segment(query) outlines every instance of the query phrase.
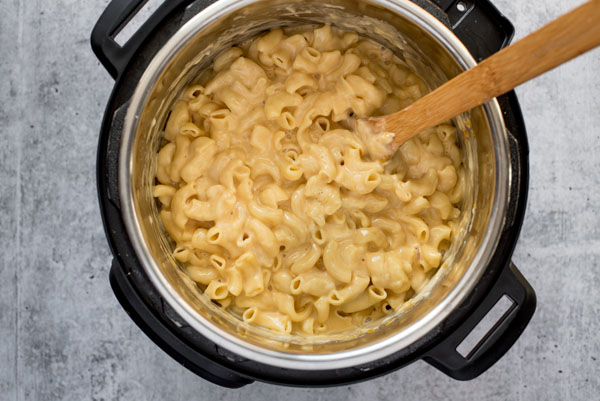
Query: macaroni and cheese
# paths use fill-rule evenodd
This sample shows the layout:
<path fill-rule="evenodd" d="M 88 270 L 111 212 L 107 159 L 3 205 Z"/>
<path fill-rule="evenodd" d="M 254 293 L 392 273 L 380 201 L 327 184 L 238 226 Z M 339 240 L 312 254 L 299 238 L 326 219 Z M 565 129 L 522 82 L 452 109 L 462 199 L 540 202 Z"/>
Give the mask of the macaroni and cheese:
<path fill-rule="evenodd" d="M 260 37 L 223 52 L 173 106 L 164 131 L 164 144 L 158 154 L 154 195 L 159 201 L 162 224 L 175 244 L 173 254 L 204 294 L 248 323 L 279 332 L 312 335 L 354 328 L 399 308 L 420 290 L 439 267 L 457 224 L 464 190 L 464 170 L 455 127 L 449 123 L 427 130 L 403 145 L 388 163 L 370 159 L 365 142 L 349 128 L 346 120 L 396 112 L 422 96 L 428 89 L 424 82 L 388 49 L 352 33 L 325 26 L 314 29 L 273 30 Z"/>

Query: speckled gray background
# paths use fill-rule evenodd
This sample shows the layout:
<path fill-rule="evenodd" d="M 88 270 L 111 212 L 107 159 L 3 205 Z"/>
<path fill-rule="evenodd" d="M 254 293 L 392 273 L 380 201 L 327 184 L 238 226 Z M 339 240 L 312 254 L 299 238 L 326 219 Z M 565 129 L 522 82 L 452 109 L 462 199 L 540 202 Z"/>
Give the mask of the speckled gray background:
<path fill-rule="evenodd" d="M 517 89 L 527 123 L 531 148 L 531 182 L 527 215 L 513 260 L 538 292 L 538 309 L 529 327 L 508 354 L 484 375 L 470 382 L 455 382 L 421 361 L 377 380 L 336 389 L 293 389 L 255 383 L 241 390 L 226 390 L 201 380 L 177 364 L 147 339 L 120 308 L 109 287 L 107 276 L 111 258 L 103 232 L 96 196 L 95 155 L 100 122 L 113 82 L 90 51 L 89 33 L 108 0 L 0 0 L 0 367 L 0 400 L 193 400 L 197 399 L 250 400 L 274 399 L 301 400 L 347 400 L 352 399 L 409 400 L 585 400 L 600 399 L 600 264 L 600 49 L 593 52 Z M 581 0 L 495 0 L 497 5 L 516 26 L 518 38 L 578 4 Z"/>

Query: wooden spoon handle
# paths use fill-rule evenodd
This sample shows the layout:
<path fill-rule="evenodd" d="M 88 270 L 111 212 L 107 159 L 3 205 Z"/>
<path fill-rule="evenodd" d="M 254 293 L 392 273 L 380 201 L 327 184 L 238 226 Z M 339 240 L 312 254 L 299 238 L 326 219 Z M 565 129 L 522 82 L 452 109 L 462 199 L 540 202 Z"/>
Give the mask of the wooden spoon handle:
<path fill-rule="evenodd" d="M 403 143 L 426 128 L 432 127 L 450 119 L 512 89 L 520 84 L 529 80 L 599 45 L 600 41 L 600 0 L 592 0 L 557 19 L 512 45 L 491 56 L 476 66 L 462 73 L 401 111 L 385 116 L 369 119 L 377 129 L 395 133 L 392 145 L 393 153 Z"/>

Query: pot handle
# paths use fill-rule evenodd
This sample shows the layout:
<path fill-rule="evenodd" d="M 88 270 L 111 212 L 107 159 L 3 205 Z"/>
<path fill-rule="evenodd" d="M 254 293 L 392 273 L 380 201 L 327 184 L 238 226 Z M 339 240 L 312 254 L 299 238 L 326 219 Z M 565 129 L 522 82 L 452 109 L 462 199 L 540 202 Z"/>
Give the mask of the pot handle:
<path fill-rule="evenodd" d="M 454 33 L 465 45 L 475 58 L 479 62 L 509 45 L 514 33 L 514 28 L 510 21 L 488 0 L 431 0 L 446 14 L 450 27 Z"/>
<path fill-rule="evenodd" d="M 471 380 L 484 372 L 500 359 L 513 345 L 519 337 L 529 322 L 535 310 L 536 304 L 536 297 L 532 288 L 513 263 L 509 262 L 503 269 L 498 279 L 489 292 L 485 295 L 483 300 L 475 310 L 465 321 L 440 343 L 426 353 L 423 360 L 455 379 L 462 380 Z M 480 336 L 480 324 L 485 327 L 487 318 L 499 311 L 498 307 L 506 306 L 510 305 L 495 322 L 491 321 L 491 327 Z M 480 339 L 471 350 L 468 343 L 473 342 L 470 335 L 474 335 Z"/>
<path fill-rule="evenodd" d="M 201 377 L 215 384 L 229 388 L 239 388 L 253 382 L 252 380 L 242 377 L 223 367 L 216 364 L 193 348 L 173 333 L 163 321 L 150 310 L 131 283 L 127 273 L 122 269 L 117 260 L 113 259 L 109 275 L 109 280 L 114 293 L 122 307 L 142 331 L 155 343 L 168 354 L 185 367 Z"/>
<path fill-rule="evenodd" d="M 91 46 L 97 57 L 114 79 L 118 78 L 129 62 L 131 58 L 149 35 L 168 15 L 182 5 L 186 5 L 193 0 L 166 0 L 131 37 L 122 47 L 113 39 L 130 21 L 145 4 L 149 0 L 112 0 L 100 17 L 93 29 L 91 36 Z"/>

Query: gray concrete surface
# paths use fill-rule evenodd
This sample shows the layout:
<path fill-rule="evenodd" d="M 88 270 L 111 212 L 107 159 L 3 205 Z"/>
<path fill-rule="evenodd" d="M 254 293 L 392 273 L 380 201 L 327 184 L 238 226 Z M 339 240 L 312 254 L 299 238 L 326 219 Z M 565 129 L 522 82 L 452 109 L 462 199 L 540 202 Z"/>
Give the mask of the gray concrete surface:
<path fill-rule="evenodd" d="M 92 27 L 108 1 L 43 0 L 0 0 L 0 400 L 260 400 L 264 399 L 311 400 L 476 400 L 600 400 L 600 119 L 600 49 L 593 52 L 517 89 L 529 131 L 531 150 L 531 183 L 527 215 L 513 260 L 538 292 L 538 309 L 529 327 L 508 354 L 484 375 L 470 382 L 454 382 L 422 361 L 371 382 L 332 389 L 292 389 L 256 383 L 238 391 L 225 390 L 201 380 L 169 358 L 143 335 L 118 305 L 106 280 L 111 258 L 104 235 L 96 199 L 95 170 L 96 143 L 102 114 L 113 82 L 91 53 L 88 39 Z M 496 5 L 514 22 L 519 37 L 582 2 L 578 0 L 495 0 Z"/>

